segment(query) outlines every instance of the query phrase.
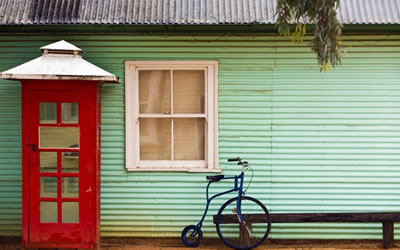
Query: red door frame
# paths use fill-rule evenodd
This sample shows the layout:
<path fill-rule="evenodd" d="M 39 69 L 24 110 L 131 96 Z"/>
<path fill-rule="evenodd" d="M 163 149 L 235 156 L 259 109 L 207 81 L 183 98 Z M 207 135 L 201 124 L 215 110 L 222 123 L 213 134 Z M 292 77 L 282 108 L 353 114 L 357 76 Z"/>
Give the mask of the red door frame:
<path fill-rule="evenodd" d="M 97 248 L 100 237 L 100 86 L 99 82 L 81 81 L 29 80 L 23 80 L 22 85 L 22 193 L 22 242 L 24 248 Z M 39 226 L 42 231 L 56 229 L 49 224 L 39 224 L 40 210 L 38 201 L 32 198 L 33 193 L 37 197 L 40 187 L 32 186 L 34 178 L 39 178 L 39 150 L 34 151 L 32 144 L 38 146 L 39 99 L 44 102 L 61 100 L 65 102 L 79 99 L 83 105 L 79 112 L 80 134 L 80 169 L 85 166 L 84 176 L 80 175 L 79 193 L 79 200 L 84 201 L 80 205 L 80 222 L 78 226 L 72 224 L 65 227 L 58 227 L 58 234 L 52 232 L 39 235 Z M 69 238 L 63 236 L 71 235 L 74 230 L 79 230 L 79 236 Z"/>

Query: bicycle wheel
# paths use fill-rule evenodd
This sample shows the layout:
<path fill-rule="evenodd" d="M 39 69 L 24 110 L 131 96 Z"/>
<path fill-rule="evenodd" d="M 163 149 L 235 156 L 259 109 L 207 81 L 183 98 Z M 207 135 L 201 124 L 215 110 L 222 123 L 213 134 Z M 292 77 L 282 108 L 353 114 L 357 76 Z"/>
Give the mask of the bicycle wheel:
<path fill-rule="evenodd" d="M 216 222 L 216 229 L 219 236 L 225 244 L 235 249 L 250 249 L 256 247 L 266 239 L 270 231 L 271 226 L 269 213 L 265 206 L 255 198 L 244 196 L 241 201 L 241 211 L 244 221 L 240 222 L 236 211 L 237 197 L 230 199 L 222 205 L 218 212 Z"/>
<path fill-rule="evenodd" d="M 184 228 L 181 235 L 182 242 L 188 247 L 197 247 L 201 242 L 203 236 L 202 233 L 201 229 L 196 227 L 195 225 L 189 225 Z"/>

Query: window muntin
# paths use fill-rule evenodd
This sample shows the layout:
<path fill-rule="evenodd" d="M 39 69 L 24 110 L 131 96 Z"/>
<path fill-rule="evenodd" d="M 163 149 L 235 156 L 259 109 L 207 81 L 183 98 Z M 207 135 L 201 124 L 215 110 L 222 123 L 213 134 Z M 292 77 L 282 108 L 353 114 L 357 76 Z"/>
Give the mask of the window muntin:
<path fill-rule="evenodd" d="M 128 170 L 166 170 L 189 171 L 219 171 L 215 161 L 217 154 L 214 149 L 216 148 L 216 99 L 217 83 L 216 79 L 217 62 L 126 62 L 126 69 L 126 134 L 127 145 L 126 149 L 127 165 Z"/>

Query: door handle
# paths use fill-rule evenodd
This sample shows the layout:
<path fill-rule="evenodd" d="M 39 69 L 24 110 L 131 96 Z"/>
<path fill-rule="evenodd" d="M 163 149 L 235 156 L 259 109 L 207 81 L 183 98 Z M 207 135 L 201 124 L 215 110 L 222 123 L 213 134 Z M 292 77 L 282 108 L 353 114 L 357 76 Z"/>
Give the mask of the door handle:
<path fill-rule="evenodd" d="M 32 147 L 32 151 L 35 151 L 33 152 L 37 151 L 37 147 L 36 144 L 31 144 L 27 143 L 26 145 L 31 145 Z"/>
<path fill-rule="evenodd" d="M 33 168 L 36 167 L 36 153 L 28 153 L 29 155 L 30 160 L 31 158 L 31 163 Z M 33 144 L 27 143 L 25 144 L 32 147 L 32 151 L 35 152 L 36 152 L 38 148 L 37 148 L 36 144 Z"/>

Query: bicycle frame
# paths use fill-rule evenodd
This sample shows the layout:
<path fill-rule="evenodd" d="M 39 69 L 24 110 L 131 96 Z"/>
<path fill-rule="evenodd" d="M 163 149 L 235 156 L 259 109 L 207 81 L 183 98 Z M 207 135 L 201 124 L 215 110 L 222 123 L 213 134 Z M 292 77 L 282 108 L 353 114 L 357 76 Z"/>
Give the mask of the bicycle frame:
<path fill-rule="evenodd" d="M 209 188 L 212 182 L 210 181 L 207 186 L 206 191 L 206 196 L 207 202 L 204 213 L 200 221 L 196 226 L 196 228 L 201 228 L 204 220 L 206 216 L 211 202 L 214 198 L 233 192 L 238 191 L 238 200 L 236 205 L 237 213 L 241 222 L 243 221 L 243 218 L 241 212 L 241 199 L 243 192 L 244 171 L 244 166 L 242 166 L 242 171 L 240 175 L 234 176 L 230 176 L 222 178 L 221 180 L 226 179 L 233 179 L 234 181 L 234 186 L 232 189 L 213 195 L 210 199 L 209 196 Z"/>
<path fill-rule="evenodd" d="M 183 244 L 188 247 L 197 247 L 201 242 L 203 238 L 203 233 L 201 228 L 209 209 L 212 200 L 220 196 L 236 191 L 238 196 L 229 199 L 220 207 L 216 216 L 214 216 L 214 221 L 218 235 L 223 242 L 228 246 L 235 249 L 251 249 L 256 247 L 262 243 L 268 236 L 271 226 L 270 217 L 267 209 L 263 203 L 252 197 L 244 195 L 248 187 L 244 191 L 244 170 L 250 168 L 253 174 L 253 170 L 249 167 L 248 162 L 243 160 L 241 157 L 227 159 L 230 162 L 237 162 L 237 165 L 241 165 L 241 173 L 238 175 L 226 176 L 222 175 L 206 176 L 206 178 L 209 182 L 206 188 L 206 205 L 201 219 L 196 225 L 192 224 L 187 226 L 182 230 L 181 237 Z M 221 180 L 229 180 L 229 186 L 232 181 L 233 188 L 229 187 L 220 192 L 214 192 L 210 198 L 209 190 L 212 183 Z M 251 226 L 255 223 L 257 223 L 256 227 Z M 225 224 L 237 224 L 235 225 L 229 225 L 225 226 Z M 241 213 L 244 208 L 244 214 Z"/>

